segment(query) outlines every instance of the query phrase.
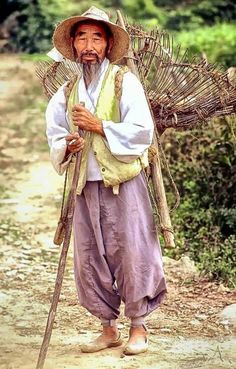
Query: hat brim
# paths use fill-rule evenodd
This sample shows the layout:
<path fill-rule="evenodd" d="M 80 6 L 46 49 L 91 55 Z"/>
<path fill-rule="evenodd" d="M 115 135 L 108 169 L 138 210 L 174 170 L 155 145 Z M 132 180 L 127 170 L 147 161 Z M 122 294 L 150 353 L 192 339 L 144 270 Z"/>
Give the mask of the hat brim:
<path fill-rule="evenodd" d="M 129 46 L 130 41 L 128 33 L 124 29 L 117 25 L 111 22 L 102 20 L 95 17 L 94 18 L 85 16 L 73 16 L 61 22 L 56 28 L 53 35 L 53 43 L 57 50 L 66 58 L 70 60 L 75 61 L 75 57 L 74 52 L 71 41 L 71 30 L 73 26 L 77 23 L 81 21 L 88 20 L 94 20 L 100 23 L 106 24 L 110 29 L 113 36 L 113 45 L 111 51 L 107 57 L 113 63 L 123 58 L 127 53 Z"/>

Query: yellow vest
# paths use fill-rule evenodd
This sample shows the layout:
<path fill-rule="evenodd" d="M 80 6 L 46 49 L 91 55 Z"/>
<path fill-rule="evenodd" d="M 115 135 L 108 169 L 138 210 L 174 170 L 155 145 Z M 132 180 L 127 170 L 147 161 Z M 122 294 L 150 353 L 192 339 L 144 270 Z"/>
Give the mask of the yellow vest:
<path fill-rule="evenodd" d="M 120 161 L 111 153 L 106 144 L 105 138 L 95 133 L 86 131 L 84 136 L 85 144 L 82 154 L 79 179 L 78 183 L 77 192 L 80 195 L 86 183 L 86 174 L 89 150 L 92 148 L 98 164 L 105 187 L 113 186 L 114 187 L 137 176 L 143 168 L 148 167 L 148 150 L 139 158 L 134 160 L 130 163 L 125 163 Z M 114 123 L 119 124 L 120 118 L 119 101 L 115 93 L 115 79 L 116 73 L 120 70 L 119 66 L 110 64 L 104 78 L 100 93 L 98 99 L 94 115 L 103 120 L 113 121 Z M 73 124 L 71 117 L 73 106 L 79 103 L 78 88 L 79 78 L 74 85 L 69 97 L 68 104 L 68 109 L 71 132 L 75 132 L 78 129 Z M 75 164 L 74 157 L 70 163 L 69 172 L 69 180 L 71 183 Z"/>

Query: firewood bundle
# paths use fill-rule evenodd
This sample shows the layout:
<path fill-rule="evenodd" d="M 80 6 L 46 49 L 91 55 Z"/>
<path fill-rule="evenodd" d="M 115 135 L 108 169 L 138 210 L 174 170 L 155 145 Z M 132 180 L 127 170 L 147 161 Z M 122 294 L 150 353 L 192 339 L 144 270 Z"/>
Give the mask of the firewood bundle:
<path fill-rule="evenodd" d="M 223 116 L 232 114 L 236 112 L 236 87 L 229 81 L 228 74 L 221 71 L 218 66 L 210 64 L 204 59 L 196 56 L 190 57 L 188 51 L 182 53 L 180 45 L 175 45 L 173 37 L 166 33 L 156 29 L 149 32 L 145 32 L 139 27 L 126 24 L 126 27 L 130 35 L 135 57 L 135 62 L 138 68 L 139 75 L 149 100 L 151 106 L 158 131 L 161 132 L 168 128 L 172 127 L 178 129 L 188 129 L 193 127 L 200 123 L 204 123 L 215 117 Z"/>
<path fill-rule="evenodd" d="M 166 129 L 171 127 L 177 129 L 181 129 L 185 130 L 206 122 L 213 118 L 232 114 L 236 112 L 236 87 L 229 81 L 228 74 L 222 71 L 218 66 L 210 64 L 203 58 L 195 57 L 190 57 L 188 51 L 182 53 L 180 45 L 175 44 L 172 36 L 167 33 L 157 29 L 147 32 L 138 26 L 132 26 L 126 23 L 126 28 L 131 38 L 132 47 L 134 52 L 134 61 L 137 67 L 140 78 L 149 100 L 155 121 L 157 130 L 161 133 Z M 81 72 L 80 66 L 76 63 L 65 59 L 61 62 L 41 62 L 37 64 L 36 72 L 44 87 L 45 92 L 49 99 L 63 83 L 72 79 Z"/>

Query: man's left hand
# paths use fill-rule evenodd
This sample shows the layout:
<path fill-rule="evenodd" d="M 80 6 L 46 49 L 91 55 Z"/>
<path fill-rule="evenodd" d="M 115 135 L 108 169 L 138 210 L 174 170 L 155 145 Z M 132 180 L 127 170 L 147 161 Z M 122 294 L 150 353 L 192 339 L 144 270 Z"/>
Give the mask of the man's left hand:
<path fill-rule="evenodd" d="M 83 106 L 79 104 L 76 105 L 72 107 L 72 116 L 73 124 L 86 131 L 89 131 L 105 136 L 102 124 L 102 120 L 96 117 L 87 109 Z"/>

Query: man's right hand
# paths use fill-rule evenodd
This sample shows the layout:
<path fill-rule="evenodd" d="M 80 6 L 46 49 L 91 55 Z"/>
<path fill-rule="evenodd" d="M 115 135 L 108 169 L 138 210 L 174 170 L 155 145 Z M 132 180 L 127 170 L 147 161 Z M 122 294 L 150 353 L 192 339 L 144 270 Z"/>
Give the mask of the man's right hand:
<path fill-rule="evenodd" d="M 80 151 L 84 148 L 84 144 L 85 142 L 83 138 L 79 136 L 79 134 L 80 133 L 76 132 L 75 133 L 67 135 L 65 138 L 67 145 L 67 154 L 72 153 L 76 153 Z"/>

